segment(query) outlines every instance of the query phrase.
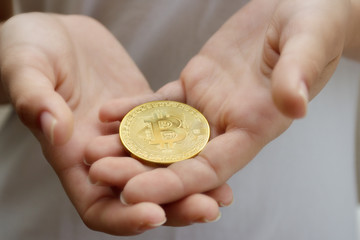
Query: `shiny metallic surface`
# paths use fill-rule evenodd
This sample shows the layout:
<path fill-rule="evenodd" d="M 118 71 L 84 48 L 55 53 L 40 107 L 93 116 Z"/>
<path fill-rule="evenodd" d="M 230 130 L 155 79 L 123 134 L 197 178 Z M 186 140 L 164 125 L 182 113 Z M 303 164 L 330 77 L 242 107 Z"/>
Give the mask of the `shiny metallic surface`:
<path fill-rule="evenodd" d="M 195 156 L 204 148 L 208 141 L 210 136 L 210 130 L 209 125 L 206 119 L 199 111 L 192 107 L 183 103 L 172 101 L 155 101 L 140 105 L 131 110 L 123 119 L 120 125 L 119 132 L 121 141 L 127 150 L 134 156 L 140 159 L 154 163 L 163 164 L 169 164 L 191 158 Z"/>

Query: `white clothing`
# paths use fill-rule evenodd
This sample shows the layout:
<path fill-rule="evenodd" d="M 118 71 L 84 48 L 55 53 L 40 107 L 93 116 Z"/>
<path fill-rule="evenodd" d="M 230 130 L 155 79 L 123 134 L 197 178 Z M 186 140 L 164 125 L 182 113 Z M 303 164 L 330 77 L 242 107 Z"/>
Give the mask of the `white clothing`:
<path fill-rule="evenodd" d="M 0 132 L 0 239 L 9 240 L 25 239 L 30 240 L 124 239 L 169 240 L 219 240 L 241 239 L 252 240 L 336 240 L 341 239 L 356 240 L 356 226 L 355 211 L 356 205 L 354 167 L 355 145 L 356 107 L 360 72 L 356 63 L 347 60 L 343 60 L 334 76 L 317 98 L 311 102 L 307 118 L 303 120 L 295 121 L 289 130 L 267 146 L 252 162 L 233 177 L 229 182 L 233 188 L 235 201 L 233 205 L 222 209 L 222 218 L 219 222 L 180 228 L 162 227 L 134 237 L 116 237 L 92 231 L 86 228 L 65 194 L 55 174 L 42 156 L 40 147 L 36 140 L 13 113 Z M 141 0 L 106 1 L 38 0 L 32 1 L 18 0 L 15 5 L 18 11 L 46 11 L 62 13 L 74 13 L 91 15 L 100 21 L 110 29 L 128 51 L 154 88 L 161 86 L 166 82 L 177 78 L 181 70 L 192 56 L 196 54 L 208 38 L 237 10 L 241 8 L 245 1 L 227 1 L 155 0 L 151 1 Z"/>

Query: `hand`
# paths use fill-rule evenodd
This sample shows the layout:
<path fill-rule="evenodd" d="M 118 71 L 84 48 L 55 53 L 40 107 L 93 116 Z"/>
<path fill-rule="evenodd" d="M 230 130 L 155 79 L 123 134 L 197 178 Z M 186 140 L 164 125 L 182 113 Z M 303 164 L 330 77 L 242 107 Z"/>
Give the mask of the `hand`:
<path fill-rule="evenodd" d="M 81 16 L 66 16 L 32 13 L 15 16 L 2 26 L 0 44 L 2 80 L 4 88 L 21 119 L 35 135 L 41 144 L 44 154 L 58 175 L 68 195 L 85 223 L 92 229 L 118 235 L 136 234 L 160 225 L 166 220 L 164 209 L 153 203 L 142 203 L 130 206 L 123 205 L 119 199 L 118 189 L 89 183 L 88 178 L 89 167 L 84 164 L 85 153 L 92 150 L 86 150 L 86 146 L 100 136 L 117 133 L 118 123 L 101 123 L 98 119 L 98 112 L 101 105 L 109 99 L 153 94 L 143 76 L 117 41 L 104 27 L 92 19 Z M 204 219 L 215 219 L 219 213 L 217 202 L 225 196 L 227 201 L 232 198 L 231 189 L 225 185 L 205 195 L 196 194 L 165 207 L 169 222 L 173 224 L 188 224 L 194 221 Z M 123 182 L 147 169 L 132 158 L 125 158 L 123 165 L 126 175 Z M 124 156 L 121 149 L 113 154 Z M 116 140 L 112 143 L 118 144 Z"/>
<path fill-rule="evenodd" d="M 308 102 L 322 89 L 334 71 L 342 53 L 346 39 L 346 31 L 349 19 L 350 5 L 348 1 L 305 0 L 281 0 L 277 1 L 257 0 L 251 2 L 232 17 L 205 45 L 199 53 L 191 60 L 182 73 L 179 80 L 163 87 L 151 98 L 143 98 L 122 99 L 110 102 L 101 108 L 101 119 L 109 121 L 121 119 L 128 109 L 121 106 L 136 105 L 149 100 L 168 99 L 186 102 L 198 109 L 207 117 L 211 126 L 212 134 L 211 140 L 203 151 L 195 158 L 173 164 L 166 168 L 161 168 L 139 174 L 128 181 L 122 193 L 122 200 L 128 203 L 152 202 L 162 204 L 172 202 L 194 193 L 204 192 L 218 187 L 249 162 L 265 145 L 278 136 L 290 126 L 292 119 L 305 116 Z M 100 181 L 109 177 L 112 171 L 101 158 L 97 163 L 97 167 L 107 168 L 106 174 L 97 174 L 96 179 Z"/>

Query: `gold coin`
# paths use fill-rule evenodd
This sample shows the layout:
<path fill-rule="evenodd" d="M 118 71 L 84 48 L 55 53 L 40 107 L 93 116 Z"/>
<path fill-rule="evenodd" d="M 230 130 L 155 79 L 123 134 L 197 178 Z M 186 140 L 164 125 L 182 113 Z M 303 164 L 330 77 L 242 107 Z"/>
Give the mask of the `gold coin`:
<path fill-rule="evenodd" d="M 195 156 L 204 148 L 208 141 L 210 136 L 210 130 L 209 125 L 206 119 L 199 111 L 192 107 L 183 103 L 172 101 L 156 101 L 143 104 L 136 107 L 126 114 L 121 123 L 119 129 L 120 138 L 124 146 L 131 154 L 140 159 L 154 163 L 163 164 L 168 164 L 188 159 Z"/>

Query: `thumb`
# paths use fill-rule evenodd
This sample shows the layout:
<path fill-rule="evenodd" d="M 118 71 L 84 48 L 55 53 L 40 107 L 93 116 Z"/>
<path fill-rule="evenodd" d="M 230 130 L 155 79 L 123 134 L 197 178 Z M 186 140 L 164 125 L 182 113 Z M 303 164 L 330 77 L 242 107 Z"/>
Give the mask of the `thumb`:
<path fill-rule="evenodd" d="M 3 82 L 17 113 L 22 121 L 34 134 L 38 138 L 40 142 L 47 141 L 54 145 L 61 145 L 66 143 L 71 136 L 73 128 L 73 117 L 72 112 L 64 100 L 55 90 L 54 83 L 38 69 L 30 67 L 19 67 L 16 69 L 8 70 L 3 67 L 2 78 Z"/>
<path fill-rule="evenodd" d="M 182 84 L 181 80 L 177 80 L 169 83 L 165 85 L 156 92 L 156 94 L 159 99 L 165 100 L 169 100 L 181 102 L 186 102 L 186 96 L 185 91 Z"/>
<path fill-rule="evenodd" d="M 128 111 L 129 111 L 133 108 L 144 103 L 152 101 L 166 100 L 170 100 L 174 101 L 183 102 L 186 100 L 184 91 L 180 80 L 179 80 L 168 83 L 161 88 L 155 93 L 151 94 L 143 94 L 145 95 L 140 94 L 136 96 L 123 98 L 114 99 L 106 103 L 100 108 L 99 117 L 101 121 L 106 122 L 118 121 L 122 119 Z"/>
<path fill-rule="evenodd" d="M 341 56 L 341 40 L 336 37 L 333 32 L 322 25 L 314 23 L 312 26 L 307 26 L 298 27 L 299 31 L 289 31 L 288 26 L 281 30 L 278 39 L 279 45 L 282 44 L 279 48 L 279 58 L 272 73 L 272 90 L 274 102 L 282 113 L 287 116 L 293 118 L 300 118 L 306 115 L 308 101 L 312 99 L 325 85 L 332 75 Z M 294 25 L 289 26 L 294 28 Z"/>

